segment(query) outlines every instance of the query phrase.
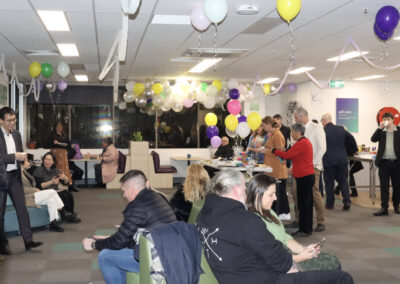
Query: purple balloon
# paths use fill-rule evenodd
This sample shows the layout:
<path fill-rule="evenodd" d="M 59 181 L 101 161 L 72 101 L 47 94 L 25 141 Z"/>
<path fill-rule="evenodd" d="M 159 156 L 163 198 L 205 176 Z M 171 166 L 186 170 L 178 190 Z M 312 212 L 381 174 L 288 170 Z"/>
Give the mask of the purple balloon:
<path fill-rule="evenodd" d="M 376 15 L 375 22 L 378 28 L 384 33 L 388 33 L 393 32 L 397 25 L 398 25 L 399 19 L 400 17 L 399 12 L 395 7 L 391 6 L 385 6 L 380 9 L 379 10 Z"/>
<path fill-rule="evenodd" d="M 293 83 L 289 83 L 291 84 L 288 84 L 287 88 L 289 92 L 293 93 L 297 92 L 297 84 Z"/>
<path fill-rule="evenodd" d="M 240 116 L 238 119 L 238 123 L 245 122 L 247 122 L 247 117 L 245 116 Z"/>
<path fill-rule="evenodd" d="M 234 88 L 235 89 L 231 89 L 229 92 L 229 95 L 231 99 L 238 99 L 240 97 L 240 93 L 238 89 Z"/>
<path fill-rule="evenodd" d="M 64 80 L 60 80 L 57 85 L 59 90 L 62 91 L 66 90 L 67 86 L 67 82 Z"/>
<path fill-rule="evenodd" d="M 221 144 L 222 142 L 220 137 L 219 136 L 215 136 L 211 138 L 211 143 L 212 147 L 218 148 Z"/>
<path fill-rule="evenodd" d="M 390 31 L 392 32 L 385 33 L 381 30 L 379 28 L 375 22 L 374 27 L 374 31 L 376 35 L 379 39 L 383 41 L 387 41 L 389 39 L 393 36 L 394 31 Z"/>
<path fill-rule="evenodd" d="M 219 135 L 219 131 L 217 127 L 215 126 L 208 126 L 206 130 L 206 134 L 209 139 L 211 139 L 215 136 L 218 136 Z"/>

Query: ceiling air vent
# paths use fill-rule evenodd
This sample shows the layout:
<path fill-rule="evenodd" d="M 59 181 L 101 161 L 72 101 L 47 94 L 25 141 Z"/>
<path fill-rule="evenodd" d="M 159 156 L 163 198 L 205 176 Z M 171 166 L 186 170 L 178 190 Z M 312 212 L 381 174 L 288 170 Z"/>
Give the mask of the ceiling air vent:
<path fill-rule="evenodd" d="M 241 56 L 241 55 L 249 50 L 245 49 L 235 49 L 217 48 L 216 50 L 213 48 L 190 48 L 183 52 L 184 53 L 180 56 L 183 57 L 187 57 L 194 58 L 192 57 L 199 58 L 197 57 L 204 58 L 216 57 L 221 58 L 237 58 Z"/>
<path fill-rule="evenodd" d="M 24 54 L 28 56 L 59 56 L 59 54 L 57 50 L 23 50 Z"/>

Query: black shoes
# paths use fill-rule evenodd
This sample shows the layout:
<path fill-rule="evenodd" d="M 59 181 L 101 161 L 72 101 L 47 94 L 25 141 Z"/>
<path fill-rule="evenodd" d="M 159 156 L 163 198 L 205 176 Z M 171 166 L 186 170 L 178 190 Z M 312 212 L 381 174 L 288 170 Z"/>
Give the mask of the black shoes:
<path fill-rule="evenodd" d="M 55 220 L 54 220 L 50 223 L 49 228 L 49 230 L 55 232 L 62 232 L 65 230 L 60 226 L 59 226 L 58 222 Z"/>
<path fill-rule="evenodd" d="M 292 223 L 285 225 L 285 228 L 298 228 L 298 222 L 297 221 L 293 221 Z"/>
<path fill-rule="evenodd" d="M 5 255 L 12 255 L 12 252 L 9 247 L 8 244 L 7 244 L 0 246 L 0 254 Z"/>
<path fill-rule="evenodd" d="M 68 187 L 70 192 L 79 192 L 79 190 L 73 185 L 69 185 L 69 187 Z"/>
<path fill-rule="evenodd" d="M 352 190 L 351 195 L 350 193 L 350 197 L 358 197 L 358 192 L 356 190 Z"/>
<path fill-rule="evenodd" d="M 325 204 L 325 209 L 329 210 L 333 210 L 334 208 L 333 204 L 332 206 L 326 205 Z"/>
<path fill-rule="evenodd" d="M 374 216 L 384 216 L 388 215 L 388 209 L 381 208 L 379 211 L 373 213 Z"/>
<path fill-rule="evenodd" d="M 35 248 L 40 246 L 43 245 L 43 242 L 36 242 L 32 240 L 33 241 L 31 241 L 27 243 L 25 243 L 25 248 L 26 250 L 30 250 L 31 248 Z"/>
<path fill-rule="evenodd" d="M 350 204 L 345 204 L 342 209 L 345 211 L 349 211 L 350 209 Z"/>
<path fill-rule="evenodd" d="M 395 207 L 394 210 L 395 215 L 396 214 L 400 214 L 400 212 L 399 207 Z"/>
<path fill-rule="evenodd" d="M 291 235 L 296 238 L 307 237 L 308 237 L 312 234 L 310 233 L 306 233 L 299 231 L 296 232 Z"/>
<path fill-rule="evenodd" d="M 317 224 L 316 228 L 313 230 L 316 232 L 321 232 L 325 230 L 326 228 L 327 227 L 323 224 Z"/>

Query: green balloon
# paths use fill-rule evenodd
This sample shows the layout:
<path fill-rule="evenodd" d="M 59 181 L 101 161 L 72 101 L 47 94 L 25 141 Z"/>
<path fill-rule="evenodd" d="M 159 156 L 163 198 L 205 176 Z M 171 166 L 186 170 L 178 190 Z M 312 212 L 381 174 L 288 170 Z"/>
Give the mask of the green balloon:
<path fill-rule="evenodd" d="M 51 64 L 47 63 L 43 63 L 41 67 L 41 71 L 42 75 L 46 78 L 50 78 L 53 72 L 53 68 Z"/>
<path fill-rule="evenodd" d="M 204 92 L 206 92 L 208 85 L 208 84 L 203 82 L 202 84 L 201 82 L 201 86 L 200 89 Z"/>

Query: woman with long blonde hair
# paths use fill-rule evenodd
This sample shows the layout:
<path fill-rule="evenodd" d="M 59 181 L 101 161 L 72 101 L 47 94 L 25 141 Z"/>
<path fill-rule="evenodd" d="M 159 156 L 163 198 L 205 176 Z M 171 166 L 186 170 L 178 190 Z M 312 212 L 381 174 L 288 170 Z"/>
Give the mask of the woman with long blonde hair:
<path fill-rule="evenodd" d="M 206 194 L 206 185 L 210 179 L 208 174 L 206 170 L 199 164 L 191 164 L 187 169 L 186 178 L 184 183 L 178 186 L 177 190 L 173 196 L 170 201 L 171 206 L 175 213 L 178 220 L 187 222 L 192 207 L 192 203 L 198 200 L 204 199 Z"/>

